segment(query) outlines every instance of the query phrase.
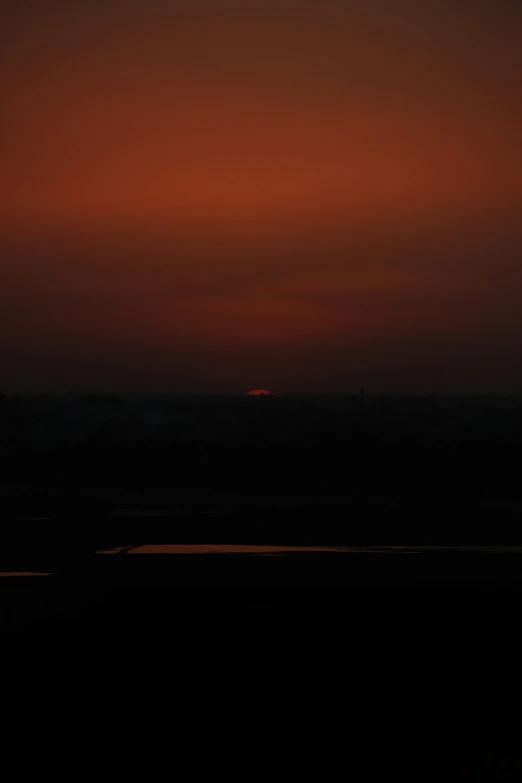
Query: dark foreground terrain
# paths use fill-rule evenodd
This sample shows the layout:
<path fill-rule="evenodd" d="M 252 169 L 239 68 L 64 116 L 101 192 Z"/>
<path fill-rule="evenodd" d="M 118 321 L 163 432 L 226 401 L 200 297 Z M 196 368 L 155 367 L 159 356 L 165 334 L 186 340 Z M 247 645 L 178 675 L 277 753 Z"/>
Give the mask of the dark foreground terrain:
<path fill-rule="evenodd" d="M 522 725 L 518 708 L 522 694 L 521 647 L 522 552 L 517 551 L 393 550 L 369 549 L 365 551 L 300 552 L 273 554 L 151 554 L 134 551 L 47 560 L 52 576 L 4 576 L 1 581 L 3 709 L 51 717 L 77 729 L 93 715 L 97 731 L 137 731 L 142 744 L 145 730 L 195 738 L 197 757 L 209 742 L 233 743 L 232 763 L 241 751 L 267 765 L 270 757 L 290 759 L 294 773 L 302 767 L 330 777 L 339 766 L 362 780 L 387 779 L 461 780 L 463 768 L 475 754 L 494 753 L 495 764 L 517 765 Z"/>
<path fill-rule="evenodd" d="M 105 727 L 115 743 L 116 729 L 127 737 L 152 730 L 159 747 L 193 760 L 207 753 L 215 770 L 227 774 L 247 752 L 248 764 L 238 763 L 243 776 L 280 771 L 324 778 L 446 780 L 520 778 L 522 675 L 522 512 L 520 500 L 521 408 L 517 399 L 469 399 L 205 400 L 84 398 L 3 399 L 2 547 L 0 551 L 1 695 L 5 710 L 64 725 Z"/>

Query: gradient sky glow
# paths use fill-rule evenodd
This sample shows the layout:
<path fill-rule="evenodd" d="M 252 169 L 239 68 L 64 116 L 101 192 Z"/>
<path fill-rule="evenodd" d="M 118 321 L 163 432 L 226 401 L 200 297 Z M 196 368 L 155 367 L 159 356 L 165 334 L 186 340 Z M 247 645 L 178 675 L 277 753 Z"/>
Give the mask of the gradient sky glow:
<path fill-rule="evenodd" d="M 522 392 L 522 46 L 522 4 L 517 0 L 322 0 L 253 0 L 240 2 L 148 0 L 69 2 L 4 0 L 0 14 L 0 94 L 4 116 L 0 132 L 0 390 L 129 390 L 232 393 L 258 387 L 280 392 L 344 392 L 364 386 L 373 391 Z"/>

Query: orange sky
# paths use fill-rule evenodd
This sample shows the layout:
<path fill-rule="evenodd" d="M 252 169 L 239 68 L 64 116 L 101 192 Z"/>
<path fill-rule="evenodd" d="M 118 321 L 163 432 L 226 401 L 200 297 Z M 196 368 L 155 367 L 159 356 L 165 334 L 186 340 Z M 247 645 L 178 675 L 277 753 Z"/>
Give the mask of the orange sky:
<path fill-rule="evenodd" d="M 6 388 L 135 389 L 232 392 L 262 386 L 278 391 L 342 391 L 368 384 L 376 390 L 521 391 L 522 318 L 518 292 L 522 287 L 521 47 L 522 9 L 515 0 L 355 2 L 199 2 L 182 5 L 160 0 L 78 4 L 7 1 L 0 39 L 0 87 L 4 118 L 1 130 L 0 243 L 2 283 L 0 291 L 0 384 Z"/>

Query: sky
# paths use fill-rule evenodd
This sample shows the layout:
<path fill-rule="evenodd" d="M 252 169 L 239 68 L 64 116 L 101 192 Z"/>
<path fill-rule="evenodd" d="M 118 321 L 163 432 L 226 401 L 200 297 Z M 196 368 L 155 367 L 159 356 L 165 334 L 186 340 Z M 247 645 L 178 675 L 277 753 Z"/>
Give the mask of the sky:
<path fill-rule="evenodd" d="M 362 387 L 375 392 L 522 392 L 522 98 L 522 4 L 517 0 L 320 0 L 98 1 L 4 0 L 0 14 L 0 170 L 0 391 L 144 391 L 227 394 L 260 387 L 283 393 L 351 392 Z"/>

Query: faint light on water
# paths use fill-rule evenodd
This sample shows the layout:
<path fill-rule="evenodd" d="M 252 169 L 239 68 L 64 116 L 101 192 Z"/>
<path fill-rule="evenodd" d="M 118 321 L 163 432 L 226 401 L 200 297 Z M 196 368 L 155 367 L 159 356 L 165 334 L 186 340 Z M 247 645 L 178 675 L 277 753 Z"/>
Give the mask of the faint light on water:
<path fill-rule="evenodd" d="M 100 550 L 96 551 L 95 555 L 96 554 L 117 554 L 124 553 L 130 549 L 131 547 L 127 545 L 128 546 L 121 546 L 108 549 Z"/>
<path fill-rule="evenodd" d="M 287 554 L 322 553 L 394 553 L 393 548 L 380 548 L 349 546 L 345 547 L 337 546 L 296 546 L 272 545 L 223 544 L 141 544 L 143 545 L 116 547 L 110 549 L 98 550 L 95 554 L 183 554 L 194 555 L 217 554 L 236 554 L 266 556 L 282 556 Z M 414 554 L 415 550 L 408 551 L 402 548 L 396 550 L 396 554 Z"/>
<path fill-rule="evenodd" d="M 0 577 L 40 577 L 51 576 L 53 573 L 41 572 L 32 572 L 20 571 L 12 572 L 0 571 Z"/>
<path fill-rule="evenodd" d="M 133 554 L 246 554 L 261 555 L 280 554 L 298 552 L 322 552 L 345 551 L 341 548 L 329 547 L 319 547 L 264 545 L 218 544 L 145 544 L 136 546 L 118 547 L 97 551 L 96 554 L 118 554 L 122 553 Z"/>
<path fill-rule="evenodd" d="M 217 544 L 196 545 L 186 544 L 172 544 L 158 545 L 150 544 L 136 547 L 129 549 L 129 554 L 246 554 L 252 554 L 256 555 L 267 554 L 277 554 L 299 552 L 322 552 L 337 551 L 332 547 L 312 547 L 265 545 Z"/>

